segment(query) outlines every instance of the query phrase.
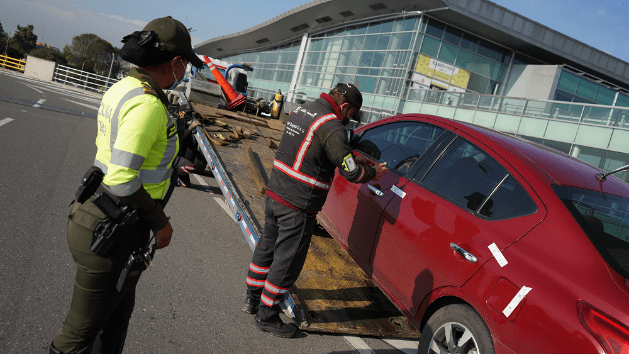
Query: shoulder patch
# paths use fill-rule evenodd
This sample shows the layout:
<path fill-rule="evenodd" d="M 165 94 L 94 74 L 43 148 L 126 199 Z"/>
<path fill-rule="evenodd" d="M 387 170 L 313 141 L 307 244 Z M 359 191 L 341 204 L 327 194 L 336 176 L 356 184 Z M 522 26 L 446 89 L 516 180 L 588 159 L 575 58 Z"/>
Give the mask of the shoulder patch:
<path fill-rule="evenodd" d="M 142 87 L 143 87 L 144 94 L 148 94 L 152 95 L 156 97 L 158 97 L 158 96 L 155 90 L 149 85 L 145 83 L 142 83 Z"/>

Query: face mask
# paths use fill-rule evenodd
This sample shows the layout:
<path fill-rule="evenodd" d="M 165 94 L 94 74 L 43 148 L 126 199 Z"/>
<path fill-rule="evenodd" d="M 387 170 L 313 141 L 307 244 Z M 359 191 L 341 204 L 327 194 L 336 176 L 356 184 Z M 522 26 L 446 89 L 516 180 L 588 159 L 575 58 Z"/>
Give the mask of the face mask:
<path fill-rule="evenodd" d="M 175 75 L 174 71 L 170 71 L 172 72 L 175 79 L 175 80 L 172 85 L 168 86 L 170 87 L 165 88 L 165 90 L 172 90 L 176 88 L 183 80 L 183 79 L 185 76 L 185 71 L 184 69 L 184 74 L 181 79 L 178 80 Z M 185 69 L 186 66 L 183 63 L 180 58 L 180 60 Z"/>

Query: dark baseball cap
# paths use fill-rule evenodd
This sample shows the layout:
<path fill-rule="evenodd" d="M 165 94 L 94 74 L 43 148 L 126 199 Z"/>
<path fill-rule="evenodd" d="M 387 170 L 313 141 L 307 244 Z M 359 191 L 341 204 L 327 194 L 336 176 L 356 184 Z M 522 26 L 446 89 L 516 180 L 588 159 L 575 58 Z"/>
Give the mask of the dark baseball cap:
<path fill-rule="evenodd" d="M 174 19 L 170 16 L 156 19 L 151 21 L 144 27 L 143 31 L 154 31 L 157 35 L 158 48 L 161 50 L 184 55 L 192 65 L 198 68 L 202 68 L 204 63 L 194 52 L 191 43 L 191 37 L 187 28 L 179 21 Z"/>
<path fill-rule="evenodd" d="M 363 102 L 362 95 L 356 86 L 350 83 L 338 83 L 335 88 L 338 89 L 340 93 L 344 96 L 348 103 L 355 107 L 355 113 L 353 117 L 354 120 L 359 121 L 359 112 Z"/>

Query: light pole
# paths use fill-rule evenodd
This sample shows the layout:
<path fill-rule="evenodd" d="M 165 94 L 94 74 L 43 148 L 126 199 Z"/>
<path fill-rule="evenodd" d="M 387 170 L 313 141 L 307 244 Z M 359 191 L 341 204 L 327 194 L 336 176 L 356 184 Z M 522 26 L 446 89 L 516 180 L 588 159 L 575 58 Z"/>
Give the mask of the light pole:
<path fill-rule="evenodd" d="M 112 53 L 112 61 L 111 63 L 109 72 L 106 84 L 105 89 L 107 89 L 109 84 L 109 79 L 112 71 L 113 65 L 115 58 L 115 53 Z"/>
<path fill-rule="evenodd" d="M 83 72 L 84 66 L 84 65 L 87 60 L 85 60 L 85 62 L 84 60 L 82 64 L 81 75 L 81 80 L 83 80 L 84 74 L 84 70 Z M 85 87 L 85 82 L 84 84 L 84 89 Z"/>

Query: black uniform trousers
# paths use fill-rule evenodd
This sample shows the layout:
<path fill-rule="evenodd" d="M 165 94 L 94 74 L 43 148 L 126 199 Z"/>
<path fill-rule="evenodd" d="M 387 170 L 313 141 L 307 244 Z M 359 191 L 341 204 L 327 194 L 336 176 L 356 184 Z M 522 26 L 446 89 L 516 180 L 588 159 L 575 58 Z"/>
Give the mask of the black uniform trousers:
<path fill-rule="evenodd" d="M 96 255 L 89 250 L 95 224 L 105 215 L 89 200 L 82 204 L 75 202 L 69 215 L 67 237 L 70 250 L 77 267 L 71 304 L 67 316 L 53 342 L 53 346 L 62 353 L 74 353 L 91 345 L 99 334 L 103 352 L 117 352 L 116 348 L 108 348 L 113 345 L 123 345 L 135 301 L 135 289 L 140 275 L 131 278 L 125 291 L 119 293 L 115 288 L 121 271 L 132 250 L 147 243 L 151 232 L 146 224 L 138 225 L 121 242 L 112 256 L 105 258 Z"/>
<path fill-rule="evenodd" d="M 266 195 L 265 202 L 265 222 L 263 234 L 256 245 L 246 280 L 247 286 L 247 296 L 255 301 L 260 301 L 258 315 L 260 320 L 269 321 L 279 319 L 280 308 L 279 303 L 292 285 L 297 279 L 304 265 L 316 219 L 316 214 L 303 212 L 284 205 Z"/>

